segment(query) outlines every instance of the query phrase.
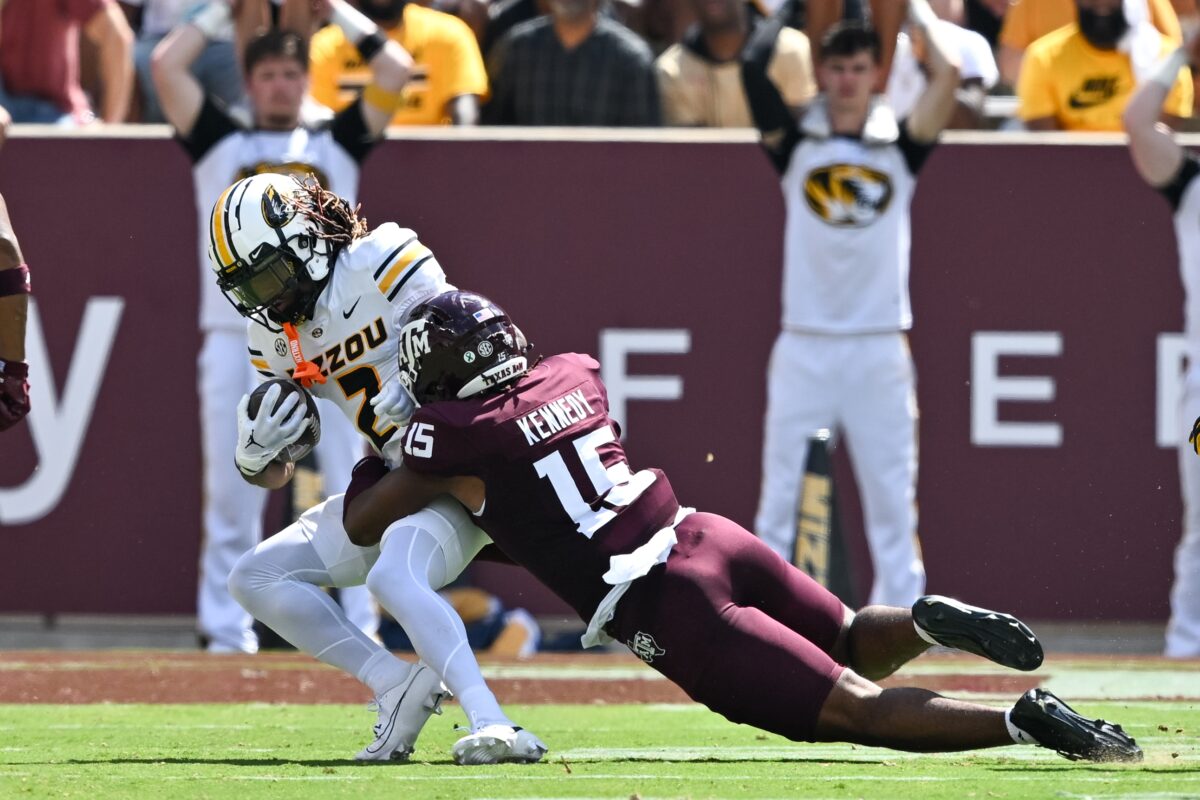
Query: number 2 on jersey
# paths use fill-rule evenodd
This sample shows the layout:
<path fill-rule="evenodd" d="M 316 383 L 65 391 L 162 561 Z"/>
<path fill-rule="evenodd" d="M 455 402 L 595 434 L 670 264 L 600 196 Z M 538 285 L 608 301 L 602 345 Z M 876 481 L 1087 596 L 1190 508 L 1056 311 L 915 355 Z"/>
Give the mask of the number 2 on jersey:
<path fill-rule="evenodd" d="M 575 524 L 578 531 L 589 539 L 602 527 L 616 517 L 620 510 L 632 503 L 644 490 L 649 483 L 631 473 L 625 460 L 605 467 L 598 451 L 600 447 L 615 440 L 611 426 L 605 426 L 585 433 L 571 440 L 571 444 L 589 480 L 595 497 L 604 499 L 594 509 L 587 501 L 572 475 L 561 450 L 557 450 L 533 463 L 539 477 L 548 478 L 562 507 Z"/>
<path fill-rule="evenodd" d="M 397 430 L 396 426 L 390 425 L 381 432 L 375 430 L 378 420 L 374 410 L 368 401 L 380 391 L 380 384 L 377 372 L 372 366 L 362 366 L 335 378 L 348 400 L 359 393 L 363 394 L 356 420 L 357 428 L 369 438 L 378 450 L 382 451 L 383 447 Z"/>

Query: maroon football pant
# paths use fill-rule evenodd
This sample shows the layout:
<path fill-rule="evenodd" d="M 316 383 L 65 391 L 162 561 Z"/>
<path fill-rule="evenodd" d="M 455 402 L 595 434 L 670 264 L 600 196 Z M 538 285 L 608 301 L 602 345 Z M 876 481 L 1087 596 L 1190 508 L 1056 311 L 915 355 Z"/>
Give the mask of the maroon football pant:
<path fill-rule="evenodd" d="M 665 565 L 634 582 L 618 605 L 616 615 L 605 629 L 650 665 L 685 690 L 691 698 L 735 722 L 744 723 L 800 741 L 812 741 L 819 712 L 844 668 L 829 656 L 843 623 L 844 610 L 838 598 L 780 557 L 754 535 L 732 521 L 714 514 L 694 513 L 676 527 L 678 542 Z"/>

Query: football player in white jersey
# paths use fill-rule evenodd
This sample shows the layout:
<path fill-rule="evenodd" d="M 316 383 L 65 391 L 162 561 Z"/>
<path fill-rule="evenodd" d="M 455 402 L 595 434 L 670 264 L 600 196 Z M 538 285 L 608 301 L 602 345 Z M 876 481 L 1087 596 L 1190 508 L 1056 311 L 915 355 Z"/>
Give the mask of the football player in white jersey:
<path fill-rule="evenodd" d="M 545 744 L 507 718 L 483 679 L 460 618 L 436 590 L 455 579 L 489 541 L 457 503 L 447 497 L 408 519 L 396 534 L 372 548 L 352 545 L 342 525 L 344 495 L 337 495 L 305 512 L 299 520 L 243 555 L 229 575 L 230 592 L 248 611 L 297 647 L 365 682 L 376 694 L 380 712 L 375 741 L 357 756 L 364 761 L 407 757 L 422 725 L 441 700 L 443 679 L 461 702 L 473 731 L 454 745 L 454 756 L 461 763 L 534 762 L 546 752 Z M 302 185 L 291 176 L 264 174 L 243 179 L 225 190 L 212 209 L 209 257 L 217 284 L 239 314 L 252 319 L 248 326 L 250 362 L 262 376 L 290 378 L 337 405 L 375 451 L 393 466 L 400 462 L 403 431 L 414 406 L 403 390 L 380 394 L 381 385 L 398 384 L 398 340 L 393 325 L 417 302 L 451 287 L 436 259 L 412 231 L 387 222 L 371 232 L 347 202 L 312 182 Z M 237 468 L 248 483 L 268 488 L 280 488 L 290 479 L 294 465 L 277 457 L 303 430 L 298 394 L 290 395 L 273 414 L 275 399 L 269 390 L 255 419 L 249 418 L 247 395 L 238 406 Z M 368 579 L 371 591 L 405 629 L 424 664 L 413 666 L 398 659 L 352 625 L 319 586 L 355 587 Z"/>
<path fill-rule="evenodd" d="M 1200 37 L 1192 36 L 1189 42 L 1169 55 L 1134 93 L 1122 115 L 1133 161 L 1141 177 L 1165 196 L 1172 206 L 1182 280 L 1185 291 L 1185 348 L 1187 367 L 1178 414 L 1179 467 L 1183 502 L 1183 533 L 1174 558 L 1175 576 L 1170 598 L 1171 614 L 1166 633 L 1165 656 L 1179 658 L 1200 658 L 1200 456 L 1200 441 L 1193 430 L 1193 420 L 1200 420 L 1200 179 L 1200 161 L 1195 154 L 1181 147 L 1160 119 L 1163 102 L 1182 71 L 1200 64 Z M 1188 431 L 1192 431 L 1192 444 L 1188 443 Z"/>
<path fill-rule="evenodd" d="M 302 120 L 302 107 L 308 84 L 307 43 L 295 34 L 273 29 L 250 39 L 245 48 L 245 82 L 253 119 L 248 122 L 206 93 L 189 69 L 212 38 L 224 35 L 231 14 L 228 2 L 213 0 L 172 31 L 154 51 L 152 66 L 161 106 L 193 164 L 194 199 L 198 217 L 197 261 L 201 275 L 200 326 L 204 336 L 198 367 L 203 463 L 203 536 L 197 606 L 199 630 L 210 652 L 256 652 L 258 644 L 250 616 L 227 592 L 227 575 L 238 557 L 262 537 L 266 493 L 238 479 L 229 469 L 235 439 L 232 412 L 240 397 L 255 384 L 255 374 L 244 358 L 245 322 L 223 298 L 210 277 L 206 252 L 210 244 L 209 211 L 223 190 L 242 176 L 268 171 L 318 177 L 323 185 L 353 203 L 357 195 L 361 164 L 386 127 L 413 64 L 409 54 L 381 34 L 376 26 L 341 0 L 330 3 L 333 19 L 368 57 L 373 80 L 356 103 L 317 125 Z M 316 454 L 328 493 L 341 488 L 361 449 L 353 425 L 331 412 Z M 366 589 L 349 589 L 340 596 L 352 620 L 371 635 L 378 629 L 378 613 Z M 240 0 L 239 25 L 256 13 L 265 17 L 267 0 Z"/>
<path fill-rule="evenodd" d="M 930 81 L 908 117 L 898 122 L 890 109 L 871 94 L 880 72 L 880 40 L 874 31 L 858 22 L 836 24 L 821 42 L 817 70 L 823 90 L 797 122 L 769 78 L 762 51 L 754 40 L 745 50 L 743 76 L 750 106 L 765 149 L 779 172 L 786 206 L 782 331 L 774 346 L 769 368 L 762 488 L 754 530 L 789 561 L 796 534 L 797 503 L 809 436 L 821 428 L 840 431 L 848 442 L 862 499 L 866 532 L 876 575 L 868 603 L 907 607 L 924 593 L 925 574 L 916 538 L 916 409 L 913 369 L 905 332 L 912 324 L 908 292 L 910 234 L 909 208 L 919 170 L 954 109 L 959 72 L 939 38 L 939 25 L 925 0 L 912 0 L 912 32 L 924 53 Z"/>

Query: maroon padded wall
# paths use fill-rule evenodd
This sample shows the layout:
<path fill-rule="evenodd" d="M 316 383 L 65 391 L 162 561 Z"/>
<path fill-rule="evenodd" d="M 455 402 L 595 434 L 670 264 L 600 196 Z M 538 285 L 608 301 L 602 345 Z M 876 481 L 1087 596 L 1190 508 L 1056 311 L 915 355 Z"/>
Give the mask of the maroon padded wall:
<path fill-rule="evenodd" d="M 912 334 L 921 409 L 920 531 L 932 590 L 1005 606 L 1037 618 L 1163 619 L 1180 511 L 1174 453 L 1155 445 L 1156 336 L 1181 328 L 1181 295 L 1167 206 L 1137 181 L 1123 148 L 1103 146 L 946 145 L 927 163 L 914 206 L 913 296 L 917 325 Z M 417 230 L 457 284 L 490 294 L 508 307 L 544 351 L 597 350 L 603 329 L 687 329 L 689 353 L 630 356 L 631 374 L 682 376 L 683 400 L 630 402 L 627 447 L 635 464 L 664 466 L 684 501 L 751 523 L 759 481 L 765 363 L 778 324 L 782 203 L 767 161 L 749 144 L 390 141 L 370 156 L 363 182 L 364 212 L 373 223 L 394 219 Z M 88 298 L 120 297 L 124 306 L 109 362 L 97 382 L 94 412 L 67 490 L 48 516 L 0 530 L 10 578 L 0 585 L 0 612 L 191 612 L 194 608 L 200 493 L 195 388 L 197 266 L 188 161 L 175 144 L 164 140 L 16 139 L 0 151 L 0 185 L 31 268 L 51 365 L 61 393 Z M 983 447 L 971 443 L 971 340 L 987 331 L 1061 333 L 1061 356 L 1004 358 L 1003 374 L 1052 377 L 1057 393 L 1052 401 L 1001 404 L 1003 420 L 1059 423 L 1064 433 L 1059 447 Z M 0 520 L 6 515 L 4 490 L 27 482 L 38 460 L 28 425 L 0 436 Z M 491 568 L 484 579 L 534 609 L 556 608 L 541 593 L 513 585 L 514 573 Z M 865 558 L 856 512 L 846 514 L 854 551 Z M 843 457 L 838 470 L 844 489 L 850 477 Z"/>

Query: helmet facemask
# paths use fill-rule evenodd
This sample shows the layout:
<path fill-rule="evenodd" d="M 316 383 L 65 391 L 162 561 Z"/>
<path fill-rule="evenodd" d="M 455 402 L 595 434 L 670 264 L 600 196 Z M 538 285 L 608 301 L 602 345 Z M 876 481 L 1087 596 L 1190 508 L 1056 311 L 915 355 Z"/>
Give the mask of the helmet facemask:
<path fill-rule="evenodd" d="M 336 244 L 321 234 L 319 221 L 312 218 L 308 194 L 301 185 L 290 178 L 262 175 L 244 180 L 260 183 L 239 191 L 237 183 L 226 192 L 227 203 L 214 210 L 214 240 L 209 254 L 217 273 L 218 286 L 239 313 L 272 330 L 284 323 L 300 324 L 310 317 L 317 298 L 329 274 L 335 254 Z M 222 215 L 225 231 L 219 228 L 218 212 Z"/>

